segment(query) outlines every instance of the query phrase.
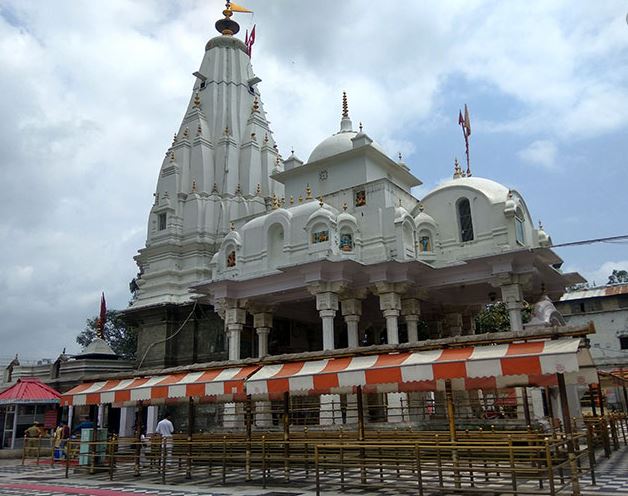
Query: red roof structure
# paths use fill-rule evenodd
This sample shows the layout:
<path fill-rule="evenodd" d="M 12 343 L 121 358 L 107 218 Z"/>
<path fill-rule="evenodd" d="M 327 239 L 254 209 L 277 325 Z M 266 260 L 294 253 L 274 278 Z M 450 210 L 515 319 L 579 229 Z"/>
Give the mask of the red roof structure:
<path fill-rule="evenodd" d="M 0 393 L 0 404 L 46 403 L 59 403 L 61 396 L 59 392 L 35 378 L 19 378 L 16 384 L 11 386 Z"/>

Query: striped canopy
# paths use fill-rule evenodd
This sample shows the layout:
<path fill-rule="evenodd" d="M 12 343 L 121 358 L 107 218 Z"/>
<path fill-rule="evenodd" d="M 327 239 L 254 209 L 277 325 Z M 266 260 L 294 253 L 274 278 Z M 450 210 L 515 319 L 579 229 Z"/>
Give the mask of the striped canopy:
<path fill-rule="evenodd" d="M 579 371 L 578 351 L 580 339 L 561 339 L 557 340 L 470 347 L 352 357 L 334 358 L 305 362 L 295 362 L 264 366 L 246 381 L 246 392 L 256 398 L 273 397 L 285 392 L 295 395 L 346 393 L 354 392 L 359 385 L 367 392 L 414 391 L 444 390 L 446 380 L 451 380 L 453 389 L 494 389 L 530 385 L 543 386 L 556 384 L 556 373 L 565 373 L 568 377 Z M 586 381 L 587 378 L 573 377 L 573 382 Z"/>
<path fill-rule="evenodd" d="M 82 405 L 113 404 L 118 405 L 133 404 L 141 400 L 150 403 L 158 403 L 171 399 L 193 397 L 212 398 L 218 401 L 233 401 L 245 397 L 244 386 L 244 380 L 259 368 L 258 366 L 246 366 L 166 375 L 89 383 L 81 384 L 64 394 L 62 400 L 61 405 Z"/>

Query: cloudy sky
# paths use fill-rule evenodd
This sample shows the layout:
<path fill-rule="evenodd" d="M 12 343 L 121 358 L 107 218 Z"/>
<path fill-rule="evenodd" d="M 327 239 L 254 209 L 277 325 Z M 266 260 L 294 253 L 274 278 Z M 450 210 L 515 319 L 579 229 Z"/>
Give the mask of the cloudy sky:
<path fill-rule="evenodd" d="M 625 1 L 432 1 L 428 2 L 241 0 L 255 15 L 238 15 L 243 30 L 257 24 L 253 62 L 271 124 L 284 156 L 292 147 L 303 160 L 323 137 L 338 130 L 341 91 L 348 91 L 351 116 L 394 157 L 400 152 L 424 185 L 415 192 L 420 196 L 451 174 L 454 156 L 463 157 L 464 146 L 457 120 L 458 109 L 467 102 L 472 115 L 472 161 L 474 174 L 501 182 L 523 193 L 535 219 L 541 219 L 554 244 L 628 233 L 628 134 L 628 31 Z M 221 2 L 208 0 L 0 0 L 0 341 L 0 359 L 18 352 L 25 358 L 53 357 L 66 345 L 69 351 L 79 351 L 74 339 L 87 318 L 98 313 L 100 291 L 105 291 L 110 308 L 124 308 L 129 300 L 128 283 L 137 271 L 132 257 L 144 244 L 147 218 L 161 160 L 182 118 L 207 39 L 216 35 L 213 25 L 222 9 Z M 627 244 L 598 244 L 558 250 L 568 269 L 576 270 L 600 284 L 614 268 L 628 268 Z"/>

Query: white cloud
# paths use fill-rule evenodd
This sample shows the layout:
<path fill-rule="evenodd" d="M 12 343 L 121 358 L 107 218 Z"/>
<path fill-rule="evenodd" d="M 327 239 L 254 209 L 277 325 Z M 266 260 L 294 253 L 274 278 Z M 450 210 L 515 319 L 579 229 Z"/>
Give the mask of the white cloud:
<path fill-rule="evenodd" d="M 608 279 L 614 270 L 628 270 L 628 260 L 618 260 L 616 261 L 606 261 L 599 265 L 588 265 L 579 267 L 575 266 L 568 267 L 563 270 L 566 272 L 579 272 L 591 285 L 603 285 L 608 283 Z"/>
<path fill-rule="evenodd" d="M 549 170 L 557 168 L 556 162 L 557 148 L 553 142 L 546 140 L 538 140 L 533 142 L 527 147 L 519 151 L 518 155 L 521 160 L 530 164 L 542 167 Z"/>
<path fill-rule="evenodd" d="M 86 318 L 97 313 L 100 291 L 104 290 L 111 308 L 127 306 L 129 280 L 137 270 L 131 257 L 144 245 L 146 220 L 161 160 L 179 123 L 190 95 L 193 77 L 224 2 L 176 0 L 86 2 L 77 0 L 5 0 L 0 3 L 0 183 L 4 186 L 0 198 L 0 275 L 0 311 L 3 317 L 0 339 L 16 351 L 28 350 L 35 357 L 55 354 L 64 346 L 71 347 Z M 530 151 L 540 165 L 554 162 L 551 149 L 571 137 L 582 139 L 622 129 L 628 121 L 628 67 L 620 62 L 627 47 L 624 2 L 546 2 L 408 2 L 402 15 L 390 15 L 389 3 L 348 1 L 282 2 L 248 0 L 256 18 L 241 16 L 243 31 L 250 21 L 258 24 L 253 63 L 261 82 L 262 98 L 284 156 L 292 145 L 303 160 L 318 142 L 338 129 L 341 91 L 348 91 L 354 126 L 362 120 L 365 130 L 394 157 L 401 150 L 407 163 L 429 167 L 411 139 L 418 128 L 456 126 L 444 116 L 443 102 L 461 99 L 459 93 L 445 94 L 448 81 L 459 78 L 470 90 L 487 89 L 517 105 L 518 111 L 492 121 L 479 116 L 475 130 L 525 135 L 529 141 L 545 135 L 551 146 Z M 333 30 L 328 22 L 330 11 L 334 12 Z"/>

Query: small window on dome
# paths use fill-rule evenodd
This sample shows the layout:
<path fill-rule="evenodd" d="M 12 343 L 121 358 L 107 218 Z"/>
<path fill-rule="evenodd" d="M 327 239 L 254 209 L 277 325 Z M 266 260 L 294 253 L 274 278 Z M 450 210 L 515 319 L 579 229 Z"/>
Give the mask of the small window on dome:
<path fill-rule="evenodd" d="M 340 250 L 344 252 L 349 252 L 353 251 L 353 237 L 352 233 L 343 233 L 340 235 L 339 246 Z"/>
<path fill-rule="evenodd" d="M 235 250 L 231 250 L 228 254 L 227 256 L 226 263 L 227 268 L 231 268 L 236 266 L 236 255 Z"/>
<path fill-rule="evenodd" d="M 329 231 L 327 230 L 320 230 L 322 231 L 317 231 L 312 233 L 312 243 L 320 243 L 329 241 Z"/>
<path fill-rule="evenodd" d="M 422 234 L 419 239 L 419 251 L 422 253 L 431 252 L 432 250 L 432 246 L 431 237 L 427 234 Z"/>
<path fill-rule="evenodd" d="M 162 213 L 158 215 L 158 230 L 161 231 L 165 230 L 167 227 L 167 215 L 166 213 Z"/>
<path fill-rule="evenodd" d="M 458 201 L 457 206 L 459 220 L 459 224 L 461 241 L 464 242 L 472 241 L 474 238 L 473 225 L 470 206 L 469 200 L 467 198 L 463 198 Z"/>
<path fill-rule="evenodd" d="M 523 218 L 520 218 L 518 214 L 515 217 L 515 228 L 516 240 L 519 244 L 524 245 L 525 243 L 525 239 L 524 222 Z"/>
<path fill-rule="evenodd" d="M 360 190 L 355 192 L 355 206 L 358 207 L 366 205 L 366 193 L 364 190 Z"/>

